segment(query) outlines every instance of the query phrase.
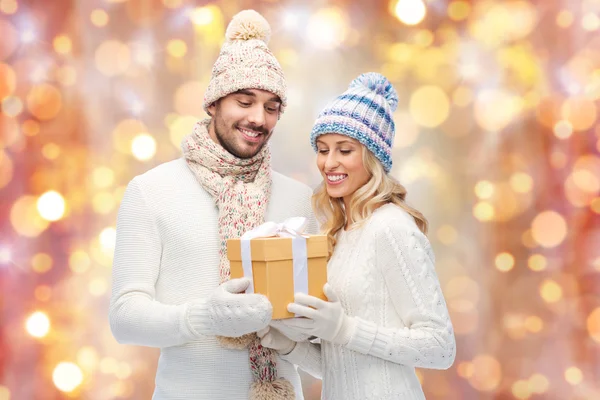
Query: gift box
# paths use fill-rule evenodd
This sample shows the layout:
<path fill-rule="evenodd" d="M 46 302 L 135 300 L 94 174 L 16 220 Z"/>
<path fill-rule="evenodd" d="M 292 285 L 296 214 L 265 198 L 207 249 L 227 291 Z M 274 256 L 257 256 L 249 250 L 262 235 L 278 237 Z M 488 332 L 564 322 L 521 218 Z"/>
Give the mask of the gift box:
<path fill-rule="evenodd" d="M 294 302 L 294 293 L 301 292 L 326 300 L 327 299 L 323 292 L 323 287 L 327 280 L 327 264 L 328 248 L 326 235 L 302 235 L 293 230 L 288 230 L 277 224 L 275 229 L 268 229 L 266 233 L 256 232 L 252 235 L 245 235 L 239 239 L 227 239 L 227 255 L 230 262 L 231 278 L 252 277 L 252 284 L 246 292 L 264 294 L 270 301 L 273 307 L 272 319 L 283 319 L 295 316 L 287 311 L 287 304 Z"/>

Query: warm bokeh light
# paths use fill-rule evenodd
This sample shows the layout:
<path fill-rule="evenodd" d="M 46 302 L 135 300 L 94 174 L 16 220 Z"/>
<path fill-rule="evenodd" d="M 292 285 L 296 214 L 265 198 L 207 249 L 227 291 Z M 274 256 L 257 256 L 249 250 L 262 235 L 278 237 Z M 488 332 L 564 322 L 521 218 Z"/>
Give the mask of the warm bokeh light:
<path fill-rule="evenodd" d="M 90 19 L 93 24 L 98 27 L 103 27 L 107 25 L 109 21 L 109 17 L 105 10 L 99 9 L 94 9 L 90 15 Z"/>
<path fill-rule="evenodd" d="M 543 299 L 549 303 L 553 303 L 557 302 L 562 299 L 563 294 L 563 290 L 559 284 L 552 280 L 545 280 L 540 287 L 540 294 Z"/>
<path fill-rule="evenodd" d="M 61 362 L 55 367 L 52 375 L 53 381 L 56 387 L 60 390 L 64 392 L 71 392 L 77 388 L 81 384 L 83 380 L 83 374 L 80 368 L 76 364 L 69 362 Z"/>
<path fill-rule="evenodd" d="M 114 249 L 116 236 L 116 232 L 115 228 L 111 227 L 107 227 L 109 228 L 106 228 L 101 232 L 99 237 L 101 245 L 104 250 L 110 251 Z"/>
<path fill-rule="evenodd" d="M 566 381 L 572 385 L 576 385 L 580 384 L 583 380 L 583 375 L 580 369 L 576 367 L 571 367 L 567 369 L 566 369 L 564 374 Z"/>
<path fill-rule="evenodd" d="M 515 261 L 513 256 L 509 253 L 504 252 L 497 255 L 495 259 L 495 263 L 496 267 L 499 271 L 506 272 L 511 270 L 514 266 Z"/>
<path fill-rule="evenodd" d="M 113 133 L 114 146 L 119 151 L 126 154 L 130 154 L 131 152 L 133 139 L 140 134 L 143 134 L 147 132 L 147 127 L 141 121 L 134 119 L 127 119 L 118 123 L 118 125 L 114 128 Z"/>
<path fill-rule="evenodd" d="M 131 51 L 127 45 L 117 40 L 107 40 L 98 47 L 95 54 L 95 62 L 96 66 L 100 72 L 109 77 L 122 74 L 129 68 L 131 61 Z"/>
<path fill-rule="evenodd" d="M 443 225 L 438 229 L 437 233 L 439 240 L 443 243 L 447 245 L 450 245 L 456 242 L 457 238 L 457 233 L 456 229 L 452 226 L 448 225 Z"/>
<path fill-rule="evenodd" d="M 399 20 L 405 24 L 410 25 L 415 25 L 421 22 L 425 18 L 426 12 L 426 8 L 423 0 L 397 0 L 397 4 L 396 4 L 394 9 L 395 15 Z"/>
<path fill-rule="evenodd" d="M 512 188 L 515 192 L 522 193 L 526 193 L 532 190 L 533 184 L 533 179 L 528 174 L 519 172 L 514 174 L 510 178 L 510 184 Z"/>
<path fill-rule="evenodd" d="M 567 232 L 567 225 L 563 216 L 554 211 L 544 211 L 537 215 L 532 222 L 531 226 L 533 239 L 540 245 L 543 247 L 549 248 L 557 246 L 565 239 Z"/>
<path fill-rule="evenodd" d="M 480 199 L 489 199 L 494 193 L 494 186 L 491 182 L 487 181 L 479 181 L 476 185 L 474 190 L 476 195 Z"/>
<path fill-rule="evenodd" d="M 478 391 L 488 392 L 493 390 L 498 387 L 502 378 L 502 369 L 497 359 L 489 355 L 485 354 L 483 355 L 479 355 L 474 358 L 472 362 L 473 366 L 473 374 L 468 378 L 468 382 Z"/>
<path fill-rule="evenodd" d="M 172 56 L 176 58 L 181 58 L 185 56 L 187 52 L 187 44 L 182 40 L 178 39 L 174 39 L 170 41 L 169 41 L 167 45 L 167 52 Z"/>
<path fill-rule="evenodd" d="M 156 151 L 156 142 L 154 138 L 148 134 L 139 134 L 134 138 L 132 142 L 131 149 L 133 156 L 137 159 L 141 161 L 145 161 L 151 159 L 155 155 Z"/>
<path fill-rule="evenodd" d="M 42 218 L 38 212 L 37 206 L 38 200 L 35 196 L 22 196 L 13 203 L 10 213 L 10 220 L 13 228 L 17 233 L 26 237 L 35 237 L 42 233 L 48 226 L 47 220 Z"/>
<path fill-rule="evenodd" d="M 55 118 L 62 108 L 62 96 L 59 90 L 55 87 L 49 84 L 41 84 L 34 87 L 27 95 L 27 107 L 30 113 L 40 120 L 49 120 Z"/>
<path fill-rule="evenodd" d="M 542 255 L 538 254 L 533 254 L 529 257 L 528 261 L 528 265 L 531 270 L 536 271 L 541 271 L 547 268 L 547 262 L 546 258 Z"/>
<path fill-rule="evenodd" d="M 321 9 L 311 16 L 306 29 L 308 40 L 316 47 L 324 49 L 333 49 L 341 45 L 348 35 L 348 24 L 347 17 L 343 11 L 334 7 Z"/>
<path fill-rule="evenodd" d="M 441 88 L 434 86 L 423 86 L 411 94 L 410 105 L 410 113 L 417 124 L 431 128 L 439 125 L 446 120 L 448 116 L 450 103 L 447 96 Z"/>
<path fill-rule="evenodd" d="M 573 22 L 574 21 L 574 17 L 572 13 L 568 10 L 562 10 L 557 14 L 556 19 L 556 24 L 562 28 L 568 28 Z"/>
<path fill-rule="evenodd" d="M 38 273 L 44 273 L 48 271 L 52 268 L 53 264 L 53 259 L 49 254 L 43 253 L 37 253 L 32 257 L 31 264 L 33 270 Z"/>
<path fill-rule="evenodd" d="M 193 10 L 190 14 L 190 18 L 192 22 L 196 25 L 209 25 L 214 19 L 214 13 L 211 7 L 198 7 Z"/>
<path fill-rule="evenodd" d="M 475 119 L 480 126 L 487 131 L 496 132 L 503 129 L 517 116 L 521 109 L 521 104 L 519 98 L 509 92 L 500 90 L 484 90 L 476 97 L 475 104 Z"/>
<path fill-rule="evenodd" d="M 473 215 L 479 220 L 483 222 L 492 220 L 495 214 L 495 211 L 492 205 L 485 201 L 481 201 L 475 205 L 473 211 Z"/>
<path fill-rule="evenodd" d="M 40 311 L 36 311 L 27 318 L 26 325 L 26 329 L 28 333 L 32 336 L 37 338 L 41 338 L 47 335 L 50 329 L 50 321 L 48 317 L 45 313 Z"/>
<path fill-rule="evenodd" d="M 525 319 L 525 328 L 529 331 L 533 333 L 537 333 L 541 331 L 542 330 L 544 326 L 544 322 L 543 321 L 540 317 L 536 316 L 530 316 Z"/>
<path fill-rule="evenodd" d="M 586 325 L 587 323 L 587 329 L 590 337 L 598 343 L 600 343 L 600 307 L 598 307 L 590 313 L 590 314 L 587 318 Z M 600 271 L 600 267 L 598 270 Z"/>
<path fill-rule="evenodd" d="M 37 202 L 37 209 L 41 217 L 49 221 L 56 221 L 62 218 L 65 212 L 65 201 L 62 195 L 55 191 L 48 191 L 40 196 Z"/>
<path fill-rule="evenodd" d="M 55 50 L 57 53 L 65 55 L 70 53 L 72 49 L 72 43 L 71 38 L 65 35 L 60 35 L 56 37 L 55 37 L 53 41 L 53 45 Z"/>
<path fill-rule="evenodd" d="M 0 2 L 0 11 L 5 14 L 10 15 L 15 14 L 18 10 L 19 6 L 16 0 L 3 0 L 1 1 Z M 1 399 L 3 397 L 1 396 L 0 396 Z M 2 399 L 5 400 L 7 399 Z"/>
<path fill-rule="evenodd" d="M 86 272 L 91 266 L 91 261 L 89 255 L 85 251 L 81 250 L 76 250 L 70 255 L 69 260 L 69 265 L 72 271 L 79 274 Z"/>

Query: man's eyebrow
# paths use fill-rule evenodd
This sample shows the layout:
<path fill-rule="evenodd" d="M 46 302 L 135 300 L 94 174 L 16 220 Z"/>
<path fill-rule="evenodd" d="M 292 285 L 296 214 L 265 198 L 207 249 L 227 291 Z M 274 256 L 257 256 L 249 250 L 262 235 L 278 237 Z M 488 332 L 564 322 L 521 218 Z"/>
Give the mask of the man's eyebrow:
<path fill-rule="evenodd" d="M 240 94 L 249 96 L 256 97 L 255 93 L 249 90 L 245 89 L 241 89 L 237 91 L 236 90 L 235 94 Z"/>
<path fill-rule="evenodd" d="M 248 95 L 246 96 L 256 97 L 256 94 L 250 90 L 246 89 L 241 89 L 233 93 L 235 94 Z M 273 96 L 267 101 L 282 103 L 282 102 L 279 96 Z"/>

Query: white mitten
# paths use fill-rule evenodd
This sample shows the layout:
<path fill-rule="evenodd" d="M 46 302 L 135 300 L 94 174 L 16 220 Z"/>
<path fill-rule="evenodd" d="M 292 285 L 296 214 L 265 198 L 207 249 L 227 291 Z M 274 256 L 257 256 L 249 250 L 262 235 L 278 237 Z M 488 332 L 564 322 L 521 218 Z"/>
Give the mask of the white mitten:
<path fill-rule="evenodd" d="M 261 340 L 261 345 L 265 347 L 273 349 L 284 355 L 288 354 L 295 348 L 296 342 L 290 339 L 284 335 L 276 329 L 268 325 L 267 327 L 257 332 L 257 334 Z"/>
<path fill-rule="evenodd" d="M 246 334 L 256 332 L 268 326 L 272 316 L 272 305 L 264 295 L 243 293 L 251 282 L 249 278 L 231 279 L 217 287 L 205 302 L 197 302 L 192 304 L 188 317 L 191 325 L 197 332 L 202 333 L 228 337 L 239 337 Z"/>
<path fill-rule="evenodd" d="M 325 284 L 324 288 L 324 292 L 329 301 L 324 301 L 316 297 L 300 293 L 295 294 L 295 303 L 288 304 L 288 311 L 294 313 L 299 317 L 305 318 L 296 318 L 286 321 L 287 326 L 296 330 L 312 336 L 316 336 L 322 339 L 330 342 L 344 345 L 348 343 L 356 327 L 356 323 L 354 319 L 346 315 L 338 298 L 329 284 Z"/>

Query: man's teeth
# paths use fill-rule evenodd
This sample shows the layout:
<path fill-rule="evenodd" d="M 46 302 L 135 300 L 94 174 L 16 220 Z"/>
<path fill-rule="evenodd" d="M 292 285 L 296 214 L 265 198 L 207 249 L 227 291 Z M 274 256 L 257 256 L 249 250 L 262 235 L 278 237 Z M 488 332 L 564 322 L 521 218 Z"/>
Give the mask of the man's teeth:
<path fill-rule="evenodd" d="M 253 137 L 257 137 L 261 134 L 258 132 L 256 132 L 240 128 L 241 131 L 248 136 Z"/>
<path fill-rule="evenodd" d="M 333 181 L 339 181 L 344 179 L 348 176 L 346 175 L 329 175 L 327 176 L 328 180 Z"/>

